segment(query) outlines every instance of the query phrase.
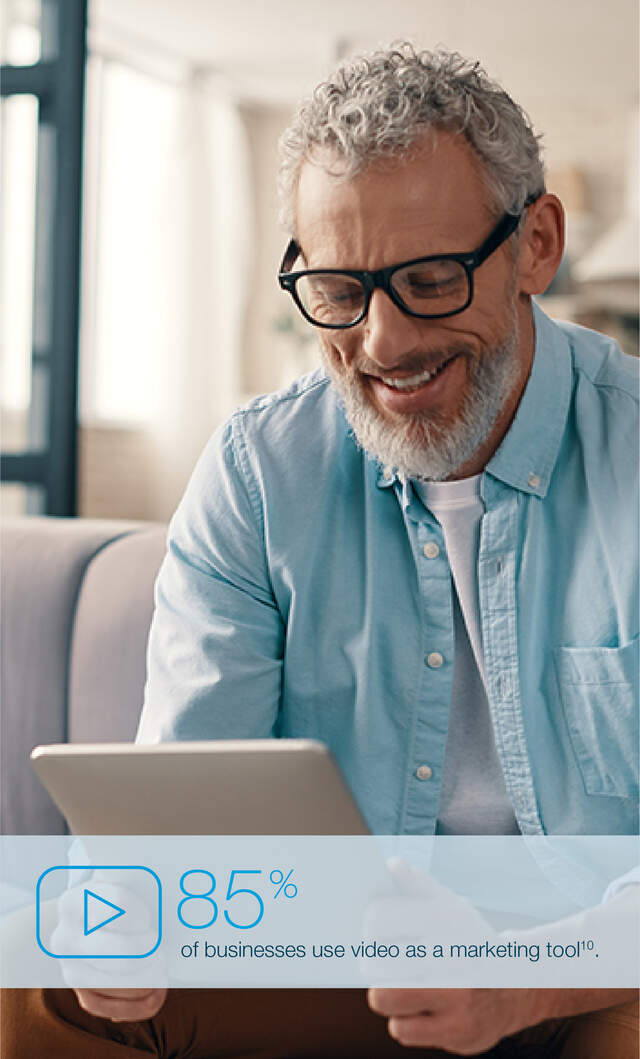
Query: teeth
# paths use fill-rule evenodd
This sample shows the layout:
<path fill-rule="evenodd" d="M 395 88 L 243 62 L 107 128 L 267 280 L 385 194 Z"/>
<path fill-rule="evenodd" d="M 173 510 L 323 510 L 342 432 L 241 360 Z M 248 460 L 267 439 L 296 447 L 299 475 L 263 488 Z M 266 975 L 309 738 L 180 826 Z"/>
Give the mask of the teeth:
<path fill-rule="evenodd" d="M 423 385 L 440 372 L 445 365 L 443 363 L 439 368 L 432 372 L 427 370 L 413 376 L 401 378 L 386 377 L 382 377 L 382 381 L 387 385 L 397 390 L 404 391 L 418 388 Z"/>

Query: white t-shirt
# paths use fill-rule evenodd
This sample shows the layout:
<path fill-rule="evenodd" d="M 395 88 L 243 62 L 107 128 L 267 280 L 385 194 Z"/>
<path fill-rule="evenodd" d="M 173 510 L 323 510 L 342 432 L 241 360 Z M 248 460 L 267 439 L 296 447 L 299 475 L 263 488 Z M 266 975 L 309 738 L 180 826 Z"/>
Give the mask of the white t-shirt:
<path fill-rule="evenodd" d="M 484 680 L 484 667 L 478 593 L 477 562 L 481 519 L 485 511 L 480 492 L 481 474 L 464 480 L 445 482 L 415 482 L 415 487 L 423 502 L 441 525 L 453 578 L 455 646 L 452 694 L 437 829 L 442 834 L 515 834 L 519 832 L 498 756 Z"/>

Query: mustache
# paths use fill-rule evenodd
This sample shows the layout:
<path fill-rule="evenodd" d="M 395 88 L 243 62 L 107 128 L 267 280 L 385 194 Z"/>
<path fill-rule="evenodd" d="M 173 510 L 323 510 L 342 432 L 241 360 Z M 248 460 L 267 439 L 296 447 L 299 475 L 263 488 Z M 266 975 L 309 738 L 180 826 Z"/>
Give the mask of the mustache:
<path fill-rule="evenodd" d="M 418 374 L 424 371 L 433 371 L 455 356 L 473 353 L 466 343 L 457 343 L 449 347 L 436 350 L 421 352 L 404 357 L 389 367 L 382 370 L 379 364 L 364 357 L 357 358 L 352 364 L 351 368 L 354 374 L 361 374 L 379 377 L 383 375 L 388 376 L 397 373 L 409 375 Z"/>

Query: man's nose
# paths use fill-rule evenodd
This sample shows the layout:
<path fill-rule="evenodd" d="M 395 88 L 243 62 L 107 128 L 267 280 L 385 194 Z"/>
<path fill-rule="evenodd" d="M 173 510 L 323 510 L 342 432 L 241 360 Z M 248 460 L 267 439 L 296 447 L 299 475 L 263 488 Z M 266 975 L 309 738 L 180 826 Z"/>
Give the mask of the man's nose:
<path fill-rule="evenodd" d="M 363 352 L 372 361 L 384 368 L 390 368 L 402 362 L 407 355 L 420 352 L 422 344 L 422 335 L 419 325 L 422 321 L 407 314 L 396 305 L 385 291 L 376 288 L 372 295 L 364 327 Z"/>

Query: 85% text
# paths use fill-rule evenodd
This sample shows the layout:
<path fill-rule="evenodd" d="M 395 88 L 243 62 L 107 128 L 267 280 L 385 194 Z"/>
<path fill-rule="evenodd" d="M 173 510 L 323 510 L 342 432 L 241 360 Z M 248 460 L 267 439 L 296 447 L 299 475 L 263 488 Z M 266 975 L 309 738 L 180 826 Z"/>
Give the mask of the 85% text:
<path fill-rule="evenodd" d="M 235 869 L 230 872 L 226 893 L 221 897 L 222 890 L 218 889 L 215 876 L 208 869 L 190 869 L 182 874 L 179 885 L 183 897 L 178 904 L 178 920 L 191 930 L 205 929 L 214 925 L 219 916 L 219 905 L 224 904 L 223 917 L 229 925 L 239 930 L 248 930 L 258 925 L 263 918 L 265 909 L 264 900 L 259 891 L 243 884 L 248 882 L 257 883 L 261 881 L 254 877 L 264 875 L 261 869 Z M 294 899 L 298 892 L 297 885 L 290 880 L 293 873 L 293 868 L 285 875 L 283 870 L 274 867 L 269 874 L 269 881 L 275 890 L 272 896 L 274 900 L 283 895 L 287 899 Z M 235 900 L 234 908 L 229 910 Z"/>

